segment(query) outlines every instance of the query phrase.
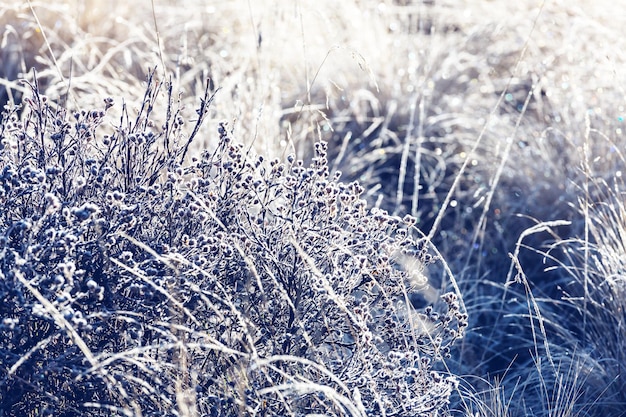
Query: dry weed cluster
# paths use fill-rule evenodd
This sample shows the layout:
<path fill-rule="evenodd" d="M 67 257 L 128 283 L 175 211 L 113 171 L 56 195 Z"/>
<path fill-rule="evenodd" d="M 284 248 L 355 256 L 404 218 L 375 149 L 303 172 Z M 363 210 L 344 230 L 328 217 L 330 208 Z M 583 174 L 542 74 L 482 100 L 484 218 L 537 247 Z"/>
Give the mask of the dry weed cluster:
<path fill-rule="evenodd" d="M 157 0 L 132 8 L 121 1 L 69 0 L 53 4 L 33 1 L 0 4 L 0 105 L 5 106 L 0 125 L 0 318 L 0 415 L 209 415 L 558 416 L 624 415 L 626 410 L 624 273 L 626 216 L 624 200 L 625 42 L 621 32 L 626 22 L 609 0 L 506 2 L 443 0 L 415 0 L 206 2 Z"/>

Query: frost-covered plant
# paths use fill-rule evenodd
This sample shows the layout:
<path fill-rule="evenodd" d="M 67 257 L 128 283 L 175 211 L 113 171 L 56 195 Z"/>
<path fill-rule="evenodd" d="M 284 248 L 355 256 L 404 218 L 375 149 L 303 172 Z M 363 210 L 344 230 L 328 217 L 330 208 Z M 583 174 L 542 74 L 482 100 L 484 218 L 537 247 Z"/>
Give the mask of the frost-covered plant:
<path fill-rule="evenodd" d="M 432 371 L 432 366 L 448 355 L 450 345 L 462 335 L 466 320 L 456 295 L 450 292 L 442 296 L 445 306 L 441 315 L 429 308 L 420 313 L 414 310 L 409 297 L 420 290 L 423 256 L 418 247 L 423 243 L 413 239 L 399 219 L 380 211 L 368 211 L 359 196 L 362 190 L 356 183 L 344 184 L 328 172 L 324 142 L 316 143 L 316 155 L 309 167 L 289 156 L 285 164 L 274 161 L 265 169 L 261 159 L 249 159 L 244 148 L 233 144 L 223 126 L 220 145 L 215 153 L 205 153 L 195 167 L 199 183 L 187 187 L 202 213 L 209 213 L 217 239 L 208 239 L 208 254 L 194 255 L 194 261 L 213 291 L 211 296 L 225 304 L 220 310 L 228 322 L 236 323 L 238 331 L 221 341 L 252 355 L 246 358 L 246 398 L 238 399 L 251 411 L 262 404 L 277 414 L 285 413 L 284 408 L 341 415 L 347 411 L 351 414 L 422 415 L 443 408 L 455 384 L 453 380 Z M 214 354 L 211 371 L 203 374 L 210 387 L 233 366 L 227 356 Z M 247 305 L 244 315 L 230 304 Z M 223 327 L 216 327 L 215 334 L 223 334 Z M 346 409 L 346 401 L 356 407 Z"/>
<path fill-rule="evenodd" d="M 329 173 L 325 143 L 319 141 L 310 166 L 292 156 L 268 162 L 233 139 L 225 123 L 220 125 L 217 145 L 196 156 L 186 155 L 213 98 L 206 89 L 193 131 L 186 136 L 169 88 L 165 90 L 167 113 L 165 125 L 156 127 L 150 118 L 162 87 L 150 77 L 142 108 L 134 119 L 123 108 L 121 121 L 106 134 L 102 125 L 113 102 L 107 99 L 102 109 L 76 112 L 70 116 L 64 108 L 53 106 L 33 84 L 20 118 L 14 109 L 6 114 L 1 128 L 0 169 L 0 232 L 2 316 L 0 354 L 0 404 L 5 415 L 194 415 L 302 415 L 321 412 L 327 415 L 432 415 L 445 412 L 457 380 L 442 367 L 453 343 L 462 336 L 468 320 L 458 290 L 425 291 L 428 265 L 438 261 L 414 226 L 414 217 L 398 218 L 379 210 L 368 210 L 358 183 L 345 184 Z"/>
<path fill-rule="evenodd" d="M 181 121 L 175 111 L 168 112 L 168 123 L 160 129 L 153 128 L 150 116 L 159 87 L 150 77 L 141 110 L 133 121 L 126 112 L 110 136 L 97 132 L 113 102 L 105 98 L 103 108 L 76 112 L 70 116 L 65 108 L 55 106 L 39 93 L 36 80 L 31 86 L 31 95 L 25 101 L 22 118 L 17 116 L 18 108 L 7 111 L 0 132 L 0 198 L 3 207 L 0 223 L 1 278 L 3 333 L 2 360 L 3 365 L 1 402 L 5 411 L 21 415 L 49 410 L 56 415 L 66 415 L 96 399 L 118 398 L 117 403 L 127 408 L 132 395 L 117 381 L 128 379 L 127 369 L 116 371 L 101 368 L 99 355 L 124 351 L 136 339 L 134 333 L 138 317 L 151 306 L 150 296 L 137 306 L 125 301 L 132 286 L 129 277 L 123 277 L 112 262 L 112 257 L 132 258 L 133 250 L 119 234 L 140 239 L 150 235 L 150 220 L 158 211 L 150 212 L 159 201 L 148 198 L 162 182 L 162 173 L 174 168 L 183 157 L 193 133 L 186 142 L 182 142 Z M 200 123 L 211 99 L 207 93 L 200 109 Z M 152 311 L 148 321 L 164 318 L 166 312 Z"/>

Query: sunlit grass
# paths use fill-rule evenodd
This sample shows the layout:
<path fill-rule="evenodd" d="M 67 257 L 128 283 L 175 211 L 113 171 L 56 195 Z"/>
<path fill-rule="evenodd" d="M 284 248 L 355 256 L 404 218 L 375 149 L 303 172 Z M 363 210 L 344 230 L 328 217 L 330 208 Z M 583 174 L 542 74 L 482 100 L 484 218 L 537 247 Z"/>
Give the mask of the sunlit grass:
<path fill-rule="evenodd" d="M 188 152 L 178 153 L 178 165 L 200 157 L 203 148 L 213 152 L 221 145 L 215 133 L 226 119 L 230 135 L 252 153 L 285 162 L 292 153 L 308 164 L 315 156 L 314 143 L 326 140 L 329 175 L 341 170 L 343 182 L 359 181 L 367 207 L 378 207 L 399 218 L 409 215 L 416 219 L 414 232 L 434 258 L 418 279 L 430 285 L 404 300 L 420 310 L 454 288 L 469 317 L 469 327 L 438 368 L 462 380 L 449 412 L 484 415 L 618 415 L 624 411 L 624 385 L 620 378 L 624 360 L 623 256 L 624 224 L 623 189 L 624 57 L 623 18 L 610 2 L 545 2 L 373 1 L 278 1 L 186 2 L 184 7 L 172 1 L 129 3 L 70 0 L 53 4 L 35 1 L 2 6 L 3 40 L 0 101 L 17 102 L 29 96 L 30 86 L 16 81 L 23 77 L 33 82 L 35 67 L 40 91 L 48 97 L 51 115 L 68 119 L 73 111 L 102 109 L 104 97 L 114 98 L 99 132 L 110 135 L 122 124 L 140 126 L 156 134 L 169 130 L 182 147 L 190 134 L 194 137 Z M 335 412 L 351 401 L 347 414 L 362 413 L 357 394 L 334 387 L 326 404 Z M 147 73 L 154 67 L 156 80 L 165 82 L 150 101 L 162 109 L 142 118 Z M 312 386 L 297 380 L 288 385 L 271 378 L 276 384 L 257 391 L 278 396 L 307 393 Z M 2 226 L 6 236 L 36 212 L 37 199 L 31 199 Z M 206 89 L 215 96 L 195 134 L 197 100 Z M 193 372 L 175 381 L 180 393 L 191 393 L 199 383 Z M 191 415 L 201 409 L 202 391 L 179 403 Z M 239 396 L 238 370 L 225 376 L 224 384 L 234 383 L 232 398 Z M 28 358 L 53 342 L 44 338 L 21 357 Z M 20 130 L 4 123 L 3 141 Z M 262 413 L 263 408 L 252 410 L 238 404 L 240 414 Z M 144 406 L 127 400 L 120 411 Z M 73 334 L 60 318 L 55 325 Z M 315 276 L 315 262 L 304 262 Z M 132 160 L 121 155 L 117 167 Z M 154 250 L 149 239 L 137 242 Z M 6 327 L 16 326 L 13 318 L 6 318 Z M 155 170 L 149 181 L 161 181 Z M 96 114 L 85 124 L 100 122 Z M 252 276 L 260 277 L 268 271 L 258 270 Z M 142 323 L 130 315 L 122 319 Z M 153 168 L 174 168 L 164 163 Z"/>

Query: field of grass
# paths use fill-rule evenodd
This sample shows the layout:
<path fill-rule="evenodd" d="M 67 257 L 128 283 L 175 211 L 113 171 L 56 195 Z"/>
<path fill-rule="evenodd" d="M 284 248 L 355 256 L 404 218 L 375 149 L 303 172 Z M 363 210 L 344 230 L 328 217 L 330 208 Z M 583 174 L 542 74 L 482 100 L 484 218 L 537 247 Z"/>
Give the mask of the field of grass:
<path fill-rule="evenodd" d="M 610 1 L 325 0 L 131 1 L 65 0 L 58 2 L 0 0 L 0 106 L 4 106 L 0 129 L 0 416 L 462 416 L 481 417 L 626 415 L 626 202 L 623 189 L 626 104 L 626 16 Z"/>

